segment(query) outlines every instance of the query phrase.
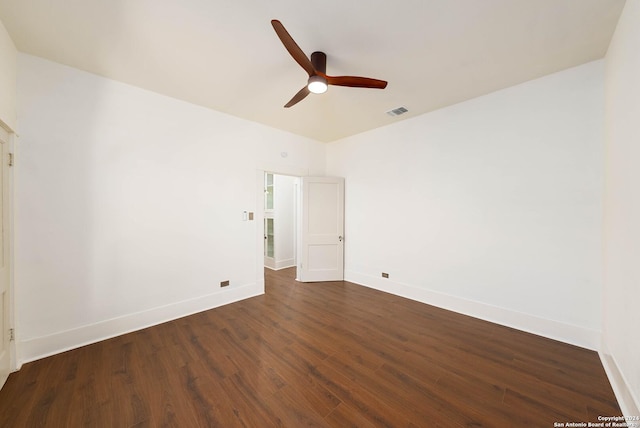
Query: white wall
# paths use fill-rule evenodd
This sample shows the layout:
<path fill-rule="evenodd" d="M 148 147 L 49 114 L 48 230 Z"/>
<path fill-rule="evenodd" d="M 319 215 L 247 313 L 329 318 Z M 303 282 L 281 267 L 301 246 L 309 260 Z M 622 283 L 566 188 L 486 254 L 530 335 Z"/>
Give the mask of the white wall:
<path fill-rule="evenodd" d="M 4 122 L 12 131 L 16 131 L 16 80 L 17 58 L 17 50 L 3 23 L 0 20 L 0 121 Z"/>
<path fill-rule="evenodd" d="M 605 217 L 605 271 L 603 325 L 603 359 L 621 406 L 626 415 L 640 415 L 640 342 L 638 332 L 640 328 L 640 0 L 627 0 L 626 4 L 606 56 L 605 92 L 606 100 L 606 118 Z"/>
<path fill-rule="evenodd" d="M 85 343 L 264 292 L 261 266 L 261 215 L 252 222 L 242 222 L 243 210 L 260 212 L 263 194 L 256 182 L 261 169 L 292 170 L 310 174 L 324 173 L 324 145 L 317 142 L 26 55 L 18 55 L 18 110 L 21 133 L 20 161 L 16 171 L 16 256 L 17 328 L 21 361 L 27 361 Z M 230 279 L 231 287 L 220 289 L 219 282 Z"/>
<path fill-rule="evenodd" d="M 598 348 L 601 323 L 602 251 L 601 235 L 603 172 L 603 61 L 596 61 L 425 115 L 328 144 L 327 174 L 346 177 L 345 279 L 443 307 L 594 349 Z M 390 273 L 389 279 L 381 279 L 381 272 Z"/>
<path fill-rule="evenodd" d="M 274 177 L 274 209 L 275 269 L 279 269 L 287 267 L 295 266 L 295 220 L 294 216 L 295 212 L 294 199 L 295 183 L 298 178 L 276 174 Z"/>

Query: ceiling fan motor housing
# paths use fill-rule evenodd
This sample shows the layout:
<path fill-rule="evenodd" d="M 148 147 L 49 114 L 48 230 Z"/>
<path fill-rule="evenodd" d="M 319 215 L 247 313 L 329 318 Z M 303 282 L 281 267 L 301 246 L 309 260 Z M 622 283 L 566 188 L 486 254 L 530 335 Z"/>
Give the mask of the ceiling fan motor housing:
<path fill-rule="evenodd" d="M 316 70 L 324 74 L 326 74 L 326 54 L 322 52 L 318 51 L 312 53 L 310 58 L 313 66 Z"/>

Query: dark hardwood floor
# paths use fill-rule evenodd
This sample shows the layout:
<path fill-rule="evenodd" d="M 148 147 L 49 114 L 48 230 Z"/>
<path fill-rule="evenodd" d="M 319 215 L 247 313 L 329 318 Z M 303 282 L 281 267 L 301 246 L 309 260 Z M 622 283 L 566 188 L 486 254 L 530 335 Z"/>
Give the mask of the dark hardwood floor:
<path fill-rule="evenodd" d="M 22 371 L 11 374 L 0 394 L 0 427 L 300 427 L 305 426 L 358 427 L 554 427 L 554 423 L 597 421 L 598 415 L 609 416 L 621 414 L 597 353 L 447 311 L 346 282 L 303 284 L 293 281 L 293 269 L 277 272 L 267 270 L 266 294 L 23 365 Z"/>

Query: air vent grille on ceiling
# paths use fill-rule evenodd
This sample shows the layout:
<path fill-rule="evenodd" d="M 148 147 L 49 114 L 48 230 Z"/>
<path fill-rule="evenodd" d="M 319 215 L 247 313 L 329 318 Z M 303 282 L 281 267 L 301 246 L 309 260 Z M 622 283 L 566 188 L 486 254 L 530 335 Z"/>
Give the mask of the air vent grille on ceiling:
<path fill-rule="evenodd" d="M 393 116 L 398 116 L 408 112 L 408 111 L 409 110 L 404 107 L 400 107 L 393 109 L 386 112 L 388 115 Z"/>

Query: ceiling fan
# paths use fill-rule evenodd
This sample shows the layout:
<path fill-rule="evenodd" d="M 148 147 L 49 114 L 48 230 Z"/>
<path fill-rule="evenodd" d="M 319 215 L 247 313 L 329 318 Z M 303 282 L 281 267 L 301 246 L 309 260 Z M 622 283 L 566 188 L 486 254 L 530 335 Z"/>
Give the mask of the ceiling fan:
<path fill-rule="evenodd" d="M 301 89 L 284 107 L 287 108 L 291 107 L 299 102 L 311 93 L 325 93 L 329 85 L 368 88 L 384 89 L 387 85 L 386 81 L 364 77 L 350 76 L 330 76 L 326 74 L 326 54 L 318 51 L 312 53 L 309 59 L 286 30 L 281 22 L 277 20 L 272 20 L 271 22 L 274 29 L 284 46 L 293 58 L 309 75 L 308 84 Z"/>

